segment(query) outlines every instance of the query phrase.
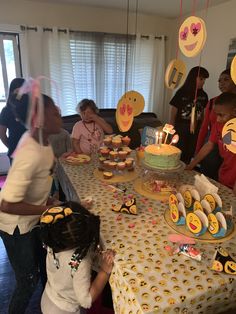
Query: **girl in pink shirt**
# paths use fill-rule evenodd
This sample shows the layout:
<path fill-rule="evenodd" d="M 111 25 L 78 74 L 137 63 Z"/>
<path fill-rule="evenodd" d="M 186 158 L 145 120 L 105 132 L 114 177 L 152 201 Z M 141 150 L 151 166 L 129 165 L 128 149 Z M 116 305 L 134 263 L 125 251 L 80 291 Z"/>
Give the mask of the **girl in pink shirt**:
<path fill-rule="evenodd" d="M 98 114 L 98 109 L 94 101 L 88 99 L 84 99 L 77 105 L 77 110 L 81 117 L 81 121 L 78 121 L 74 126 L 72 132 L 72 142 L 73 150 L 78 153 L 90 154 L 96 149 L 100 146 L 103 141 L 104 136 L 104 132 L 110 134 L 113 132 L 112 127 L 102 118 Z"/>

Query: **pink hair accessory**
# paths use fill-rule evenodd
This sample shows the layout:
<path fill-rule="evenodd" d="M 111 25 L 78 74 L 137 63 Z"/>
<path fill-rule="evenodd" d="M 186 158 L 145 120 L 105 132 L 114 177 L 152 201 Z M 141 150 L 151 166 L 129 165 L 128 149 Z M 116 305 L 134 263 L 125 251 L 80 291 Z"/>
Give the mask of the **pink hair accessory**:
<path fill-rule="evenodd" d="M 44 76 L 38 76 L 36 79 L 30 78 L 24 82 L 24 83 L 19 89 L 17 95 L 17 99 L 20 100 L 24 93 L 25 94 L 30 94 L 30 101 L 27 120 L 27 125 L 28 129 L 33 130 L 38 127 L 40 131 L 39 136 L 40 144 L 44 143 L 43 142 L 42 135 L 42 130 L 44 123 L 44 107 L 42 95 L 41 90 L 41 85 L 40 83 L 42 79 L 45 79 L 49 81 L 56 86 L 57 95 L 58 97 L 58 88 L 56 82 Z M 59 101 L 59 96 L 58 99 Z"/>

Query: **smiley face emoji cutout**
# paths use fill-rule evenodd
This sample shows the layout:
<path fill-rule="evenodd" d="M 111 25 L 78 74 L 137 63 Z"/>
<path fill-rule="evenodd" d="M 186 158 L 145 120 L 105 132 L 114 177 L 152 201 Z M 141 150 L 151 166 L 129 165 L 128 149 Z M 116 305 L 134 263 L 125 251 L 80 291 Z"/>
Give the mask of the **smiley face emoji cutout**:
<path fill-rule="evenodd" d="M 236 118 L 229 120 L 224 126 L 222 132 L 222 138 L 223 142 L 228 150 L 235 154 L 236 154 Z"/>
<path fill-rule="evenodd" d="M 235 55 L 231 63 L 230 71 L 231 77 L 234 83 L 236 84 L 236 55 Z"/>
<path fill-rule="evenodd" d="M 127 91 L 121 98 L 118 103 L 116 113 L 116 121 L 120 131 L 123 132 L 127 132 L 131 127 L 133 122 L 134 116 L 138 115 L 143 111 L 145 103 L 143 96 L 139 93 L 135 91 Z"/>
<path fill-rule="evenodd" d="M 205 43 L 207 35 L 206 32 L 205 22 L 200 18 L 195 16 L 191 16 L 184 20 L 184 21 L 180 27 L 179 32 L 179 45 L 180 49 L 185 56 L 189 57 L 193 57 L 197 55 L 202 49 Z"/>
<path fill-rule="evenodd" d="M 184 79 L 186 75 L 186 66 L 184 62 L 178 59 L 175 59 L 171 61 L 168 66 L 165 73 L 165 83 L 167 88 L 172 89 L 178 88 Z"/>
<path fill-rule="evenodd" d="M 199 217 L 194 213 L 189 213 L 188 215 L 187 213 L 186 222 L 189 229 L 192 233 L 197 234 L 201 232 L 202 228 L 202 223 Z"/>

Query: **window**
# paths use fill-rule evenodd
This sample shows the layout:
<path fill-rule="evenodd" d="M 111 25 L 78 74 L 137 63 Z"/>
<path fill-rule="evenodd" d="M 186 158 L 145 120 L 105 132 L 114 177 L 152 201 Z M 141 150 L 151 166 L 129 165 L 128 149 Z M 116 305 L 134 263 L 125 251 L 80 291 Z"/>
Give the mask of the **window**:
<path fill-rule="evenodd" d="M 6 33 L 0 32 L 0 112 L 5 105 L 8 94 L 9 85 L 11 81 L 16 77 L 21 77 L 20 51 L 19 50 L 19 38 L 18 34 L 10 33 Z M 6 153 L 7 149 L 0 140 L 0 153 L 5 151 Z"/>
<path fill-rule="evenodd" d="M 127 89 L 126 88 L 126 82 L 131 80 L 126 76 L 131 76 L 131 71 L 133 54 L 135 39 L 130 35 L 128 39 L 126 35 L 95 33 L 77 32 L 71 35 L 72 37 L 70 41 L 71 54 L 77 101 L 79 101 L 84 98 L 89 98 L 94 99 L 99 108 L 115 108 L 119 99 Z M 126 71 L 126 61 L 128 66 Z"/>

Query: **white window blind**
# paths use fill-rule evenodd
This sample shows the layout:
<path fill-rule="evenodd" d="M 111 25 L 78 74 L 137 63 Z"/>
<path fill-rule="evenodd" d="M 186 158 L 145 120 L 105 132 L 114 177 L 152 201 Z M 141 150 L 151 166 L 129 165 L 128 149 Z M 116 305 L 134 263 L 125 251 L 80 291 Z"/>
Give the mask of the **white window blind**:
<path fill-rule="evenodd" d="M 98 33 L 84 33 L 76 32 L 72 37 L 70 41 L 71 52 L 76 90 L 76 96 L 78 101 L 84 98 L 90 98 L 94 100 L 100 108 L 115 108 L 119 99 L 125 90 L 125 82 L 130 80 L 132 64 L 132 55 L 134 47 L 134 39 L 131 38 L 124 35 L 104 34 Z M 128 53 L 127 58 L 127 72 L 126 69 L 126 50 Z"/>
<path fill-rule="evenodd" d="M 139 92 L 144 96 L 145 102 L 145 106 L 144 111 L 152 111 L 157 112 L 157 106 L 161 107 L 163 102 L 161 98 L 164 93 L 163 80 L 162 72 L 165 67 L 164 60 L 164 40 L 157 39 L 153 36 L 147 36 L 144 39 L 141 35 L 133 36 L 129 35 L 86 32 L 71 32 L 67 31 L 63 32 L 53 29 L 43 38 L 48 43 L 49 49 L 49 76 L 58 84 L 61 95 L 60 107 L 63 116 L 74 114 L 77 103 L 84 98 L 93 99 L 99 108 L 116 108 L 118 101 L 124 93 L 129 90 L 135 90 Z M 53 97 L 56 97 L 55 89 L 51 86 Z"/>

